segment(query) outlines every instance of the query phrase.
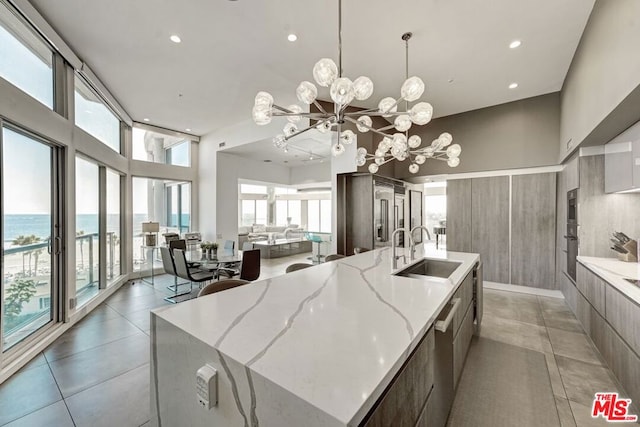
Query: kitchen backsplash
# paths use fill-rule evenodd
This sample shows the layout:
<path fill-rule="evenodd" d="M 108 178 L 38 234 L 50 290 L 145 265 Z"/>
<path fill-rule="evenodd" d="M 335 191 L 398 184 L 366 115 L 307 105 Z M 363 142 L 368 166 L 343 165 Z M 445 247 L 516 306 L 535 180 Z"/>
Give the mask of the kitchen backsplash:
<path fill-rule="evenodd" d="M 616 252 L 610 249 L 610 237 L 616 231 L 620 231 L 636 240 L 640 238 L 640 193 L 616 194 L 604 194 L 604 155 L 580 157 L 580 181 L 578 198 L 579 248 L 579 254 L 584 256 L 607 257 L 613 258 L 617 256 Z"/>

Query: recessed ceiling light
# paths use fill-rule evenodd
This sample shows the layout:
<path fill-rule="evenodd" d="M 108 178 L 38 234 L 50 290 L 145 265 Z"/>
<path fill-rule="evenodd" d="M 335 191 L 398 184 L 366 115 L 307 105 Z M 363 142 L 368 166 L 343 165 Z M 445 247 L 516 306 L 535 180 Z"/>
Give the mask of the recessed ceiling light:
<path fill-rule="evenodd" d="M 190 132 L 191 130 L 191 128 L 186 128 L 185 131 Z"/>
<path fill-rule="evenodd" d="M 513 40 L 509 45 L 510 48 L 513 49 L 518 48 L 522 44 L 520 40 Z"/>
<path fill-rule="evenodd" d="M 518 87 L 518 83 L 514 83 L 516 82 L 512 83 L 508 86 L 510 90 L 511 89 L 514 89 Z"/>
<path fill-rule="evenodd" d="M 143 121 L 148 122 L 151 120 L 148 118 L 143 118 Z"/>
<path fill-rule="evenodd" d="M 181 38 L 177 35 L 171 35 L 170 38 L 171 41 L 175 43 L 179 43 L 181 42 Z"/>
<path fill-rule="evenodd" d="M 297 35 L 292 33 L 287 36 L 287 39 L 291 42 L 295 42 L 297 39 Z"/>

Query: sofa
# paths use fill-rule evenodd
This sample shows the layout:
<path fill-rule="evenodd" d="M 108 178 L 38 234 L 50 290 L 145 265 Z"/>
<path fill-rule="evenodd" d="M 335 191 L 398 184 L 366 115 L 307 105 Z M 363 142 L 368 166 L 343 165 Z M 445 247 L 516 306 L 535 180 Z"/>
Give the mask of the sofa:
<path fill-rule="evenodd" d="M 238 227 L 238 247 L 242 249 L 244 242 L 251 242 L 265 240 L 272 234 L 274 239 L 292 238 L 304 238 L 304 229 L 295 224 L 291 224 L 286 226 L 277 226 L 269 225 L 255 224 L 252 226 L 242 226 Z"/>

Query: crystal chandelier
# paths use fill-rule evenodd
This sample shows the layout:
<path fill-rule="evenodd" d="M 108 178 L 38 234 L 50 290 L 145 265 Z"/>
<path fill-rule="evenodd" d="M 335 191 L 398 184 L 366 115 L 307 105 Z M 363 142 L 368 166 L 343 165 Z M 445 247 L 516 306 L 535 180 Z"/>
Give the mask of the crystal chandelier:
<path fill-rule="evenodd" d="M 461 147 L 457 144 L 451 145 L 452 136 L 445 132 L 428 147 L 420 148 L 421 139 L 418 135 L 408 136 L 408 131 L 412 124 L 425 125 L 432 119 L 433 108 L 428 102 L 418 102 L 409 109 L 409 102 L 417 101 L 423 94 L 425 87 L 424 83 L 418 76 L 407 77 L 401 88 L 399 98 L 386 97 L 379 102 L 377 108 L 368 109 L 355 112 L 347 112 L 346 109 L 353 100 L 364 101 L 371 97 L 373 90 L 373 82 L 367 76 L 361 76 L 352 81 L 348 78 L 342 76 L 342 0 L 338 0 L 338 65 L 329 58 L 320 59 L 313 67 L 313 76 L 317 84 L 323 87 L 329 87 L 330 96 L 334 103 L 333 111 L 328 111 L 317 101 L 318 89 L 314 83 L 304 80 L 296 89 L 297 99 L 303 104 L 315 106 L 318 112 L 303 112 L 303 108 L 296 104 L 284 107 L 275 104 L 272 94 L 261 91 L 256 96 L 252 113 L 253 119 L 257 125 L 265 125 L 270 123 L 273 117 L 286 117 L 288 121 L 283 129 L 283 133 L 276 136 L 273 140 L 275 147 L 286 149 L 291 138 L 313 129 L 325 133 L 335 128 L 337 132 L 337 140 L 332 146 L 331 151 L 334 156 L 341 155 L 345 150 L 344 144 L 351 144 L 355 139 L 355 132 L 341 129 L 346 122 L 355 124 L 358 131 L 363 133 L 371 131 L 383 137 L 375 154 L 368 154 L 365 148 L 361 147 L 357 149 L 356 162 L 357 166 L 364 166 L 368 160 L 374 161 L 369 166 L 370 173 L 376 173 L 379 166 L 393 160 L 411 160 L 410 171 L 415 174 L 428 157 L 447 161 L 450 167 L 458 166 Z M 389 119 L 394 118 L 393 124 L 375 129 L 371 117 L 381 117 Z M 315 123 L 302 129 L 298 129 L 298 124 L 303 117 Z M 405 33 L 402 38 L 406 41 L 408 71 L 408 41 L 411 37 L 411 33 Z M 405 100 L 406 111 L 398 111 L 398 104 Z M 398 133 L 387 133 L 394 128 Z"/>

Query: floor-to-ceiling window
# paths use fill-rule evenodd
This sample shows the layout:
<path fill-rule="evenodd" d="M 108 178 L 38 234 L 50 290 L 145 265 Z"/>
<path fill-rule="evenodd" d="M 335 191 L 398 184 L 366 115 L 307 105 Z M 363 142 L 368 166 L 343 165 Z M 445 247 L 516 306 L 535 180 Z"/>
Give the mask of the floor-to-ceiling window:
<path fill-rule="evenodd" d="M 76 296 L 79 307 L 98 294 L 99 286 L 99 249 L 100 245 L 99 226 L 99 169 L 98 164 L 80 157 L 76 157 L 76 231 Z"/>
<path fill-rule="evenodd" d="M 139 177 L 133 177 L 133 248 L 134 270 L 147 270 L 151 268 L 152 256 L 156 256 L 152 263 L 156 266 L 160 266 L 160 261 L 157 253 L 144 245 L 144 236 L 142 230 L 142 223 L 150 221 L 159 223 L 160 227 L 158 242 L 162 242 L 162 234 L 169 232 L 183 233 L 189 231 L 191 226 L 190 204 L 191 200 L 191 187 L 190 183 L 167 180 L 163 180 Z"/>
<path fill-rule="evenodd" d="M 56 172 L 59 150 L 50 144 L 19 129 L 3 125 L 2 130 L 0 156 L 2 160 L 1 194 L 2 218 L 2 304 L 2 317 L 1 321 L 2 337 L 0 347 L 4 353 L 55 320 L 57 308 L 57 300 L 60 241 L 59 217 L 57 211 L 60 196 L 57 190 Z"/>
<path fill-rule="evenodd" d="M 151 130 L 149 126 L 139 125 L 135 125 L 132 130 L 132 159 L 137 160 L 187 167 L 191 166 L 190 152 L 191 140 L 183 135 L 166 131 L 155 130 Z"/>

